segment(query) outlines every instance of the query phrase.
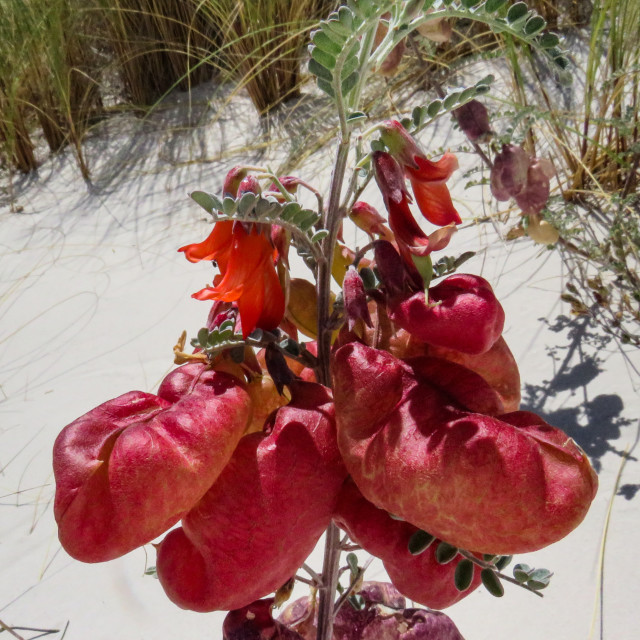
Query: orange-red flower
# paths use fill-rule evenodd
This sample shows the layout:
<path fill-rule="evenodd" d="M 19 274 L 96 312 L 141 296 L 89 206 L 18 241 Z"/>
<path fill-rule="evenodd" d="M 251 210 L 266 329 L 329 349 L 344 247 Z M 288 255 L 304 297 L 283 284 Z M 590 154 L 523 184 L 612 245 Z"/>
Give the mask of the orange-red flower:
<path fill-rule="evenodd" d="M 221 272 L 214 280 L 213 286 L 208 286 L 191 296 L 199 300 L 216 300 L 235 303 L 238 308 L 242 325 L 242 333 L 245 338 L 257 327 L 269 330 L 277 327 L 283 318 L 285 305 L 284 296 L 274 264 L 275 252 L 269 237 L 266 232 L 254 225 L 247 231 L 244 225 L 230 221 L 222 221 L 217 223 L 208 238 L 201 243 L 189 245 L 180 249 L 190 261 L 215 260 Z"/>
<path fill-rule="evenodd" d="M 389 213 L 389 222 L 401 253 L 409 264 L 411 263 L 408 253 L 418 256 L 425 256 L 436 250 L 440 250 L 447 246 L 452 235 L 455 231 L 454 223 L 450 223 L 427 236 L 415 220 L 409 206 L 410 198 L 406 188 L 402 168 L 389 153 L 377 151 L 372 154 L 376 181 L 381 191 L 387 209 Z"/>
<path fill-rule="evenodd" d="M 219 268 L 221 273 L 225 273 L 233 242 L 233 221 L 220 221 L 214 225 L 213 229 L 209 235 L 204 241 L 184 246 L 178 249 L 179 252 L 184 252 L 186 259 L 193 263 L 205 260 L 215 260 Z"/>
<path fill-rule="evenodd" d="M 449 224 L 461 224 L 461 219 L 452 202 L 446 182 L 452 174 L 458 167 L 458 161 L 455 155 L 450 153 L 445 153 L 440 160 L 435 162 L 428 160 L 415 141 L 407 132 L 400 122 L 391 120 L 384 123 L 381 137 L 393 157 L 401 164 L 405 174 L 411 183 L 416 203 L 424 217 L 433 224 L 440 226 L 445 226 Z"/>

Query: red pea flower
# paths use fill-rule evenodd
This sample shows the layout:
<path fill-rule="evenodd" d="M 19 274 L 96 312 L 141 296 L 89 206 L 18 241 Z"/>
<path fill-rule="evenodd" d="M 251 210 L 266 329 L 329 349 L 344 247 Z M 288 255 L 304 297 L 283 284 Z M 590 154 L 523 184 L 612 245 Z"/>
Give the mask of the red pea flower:
<path fill-rule="evenodd" d="M 402 169 L 390 153 L 377 151 L 372 154 L 376 181 L 382 193 L 385 205 L 389 213 L 389 223 L 399 247 L 400 251 L 407 262 L 411 264 L 408 253 L 418 256 L 425 256 L 436 250 L 445 248 L 456 229 L 453 222 L 427 236 L 420 227 L 414 218 L 409 206 L 410 197 L 407 191 Z"/>
<path fill-rule="evenodd" d="M 407 132 L 399 121 L 389 120 L 383 124 L 382 140 L 389 149 L 390 153 L 402 166 L 405 176 L 410 180 L 416 202 L 423 216 L 431 223 L 440 226 L 445 226 L 449 224 L 461 224 L 461 219 L 452 202 L 446 182 L 452 174 L 458 167 L 458 161 L 455 155 L 450 153 L 445 153 L 440 160 L 435 162 L 428 160 L 415 141 Z"/>
<path fill-rule="evenodd" d="M 215 260 L 221 273 L 225 273 L 233 241 L 232 229 L 233 225 L 233 221 L 220 221 L 214 225 L 213 229 L 209 235 L 204 241 L 184 246 L 178 249 L 179 252 L 184 252 L 186 259 L 193 263 L 205 260 Z"/>
<path fill-rule="evenodd" d="M 242 332 L 244 339 L 257 327 L 268 330 L 275 329 L 283 318 L 285 305 L 284 296 L 274 264 L 274 249 L 267 234 L 254 225 L 248 232 L 242 224 L 224 221 L 217 223 L 214 232 L 218 225 L 232 224 L 232 240 L 226 265 L 214 282 L 214 286 L 208 286 L 191 296 L 199 300 L 216 300 L 236 303 L 239 310 L 242 327 Z"/>

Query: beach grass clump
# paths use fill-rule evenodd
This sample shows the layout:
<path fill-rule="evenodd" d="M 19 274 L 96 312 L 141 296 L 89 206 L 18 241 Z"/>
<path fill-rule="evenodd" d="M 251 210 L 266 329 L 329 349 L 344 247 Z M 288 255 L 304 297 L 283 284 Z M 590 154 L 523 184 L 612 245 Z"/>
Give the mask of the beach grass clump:
<path fill-rule="evenodd" d="M 102 19 L 104 31 L 104 47 L 112 59 L 123 86 L 126 100 L 135 107 L 143 110 L 154 105 L 166 94 L 175 88 L 186 90 L 212 78 L 218 66 L 216 52 L 221 45 L 220 24 L 209 20 L 206 0 L 93 0 Z"/>
<path fill-rule="evenodd" d="M 99 56 L 95 44 L 94 16 L 79 0 L 7 0 L 5 18 L 0 24 L 0 139 L 6 162 L 20 171 L 27 172 L 38 166 L 32 138 L 38 124 L 50 150 L 55 153 L 67 144 L 72 145 L 80 169 L 84 177 L 88 177 L 89 171 L 82 148 L 82 140 L 92 121 L 100 113 L 101 101 L 98 83 Z"/>
<path fill-rule="evenodd" d="M 262 114 L 286 100 L 298 96 L 302 80 L 301 69 L 305 56 L 309 33 L 319 20 L 338 4 L 335 0 L 300 0 L 296 3 L 285 0 L 204 0 L 203 11 L 210 23 L 218 24 L 225 38 L 219 54 L 227 70 L 227 75 L 246 89 L 258 112 Z"/>

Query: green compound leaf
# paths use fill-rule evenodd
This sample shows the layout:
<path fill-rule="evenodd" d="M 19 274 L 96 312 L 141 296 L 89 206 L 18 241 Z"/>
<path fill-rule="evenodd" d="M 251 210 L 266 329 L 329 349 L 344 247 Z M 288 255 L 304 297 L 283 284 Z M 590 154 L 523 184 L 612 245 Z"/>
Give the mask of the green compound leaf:
<path fill-rule="evenodd" d="M 331 18 L 321 23 L 321 28 L 326 32 L 329 37 L 339 41 L 346 41 L 352 30 L 351 27 L 346 28 L 337 18 Z"/>
<path fill-rule="evenodd" d="M 342 46 L 334 41 L 327 33 L 321 30 L 317 30 L 312 33 L 311 39 L 313 44 L 333 57 L 334 57 L 340 54 L 342 50 Z"/>
<path fill-rule="evenodd" d="M 443 103 L 445 110 L 449 111 L 457 105 L 460 100 L 461 95 L 463 91 L 454 91 L 448 95 L 444 98 Z"/>
<path fill-rule="evenodd" d="M 328 95 L 333 98 L 335 98 L 335 93 L 331 82 L 329 82 L 322 78 L 318 78 L 317 83 L 318 87 Z"/>
<path fill-rule="evenodd" d="M 347 115 L 347 122 L 350 124 L 355 124 L 363 121 L 367 119 L 367 115 L 364 112 L 358 111 L 351 113 Z"/>
<path fill-rule="evenodd" d="M 445 542 L 440 542 L 437 547 L 435 553 L 436 560 L 440 564 L 447 564 L 453 560 L 458 553 L 458 548 Z"/>
<path fill-rule="evenodd" d="M 487 0 L 484 6 L 485 12 L 490 13 L 494 13 L 501 9 L 507 2 L 509 0 Z"/>
<path fill-rule="evenodd" d="M 222 211 L 225 215 L 229 216 L 233 215 L 236 211 L 237 203 L 235 199 L 230 197 L 225 197 L 222 203 Z"/>
<path fill-rule="evenodd" d="M 213 214 L 217 211 L 222 209 L 222 202 L 215 195 L 200 191 L 195 191 L 190 194 L 190 197 L 207 212 Z"/>
<path fill-rule="evenodd" d="M 470 560 L 465 558 L 459 562 L 455 569 L 454 578 L 456 589 L 460 591 L 464 591 L 468 589 L 473 581 L 474 569 L 474 563 Z"/>
<path fill-rule="evenodd" d="M 496 597 L 502 597 L 504 594 L 504 588 L 497 574 L 491 569 L 483 569 L 481 572 L 481 581 L 490 594 Z"/>
<path fill-rule="evenodd" d="M 480 86 L 481 85 L 488 85 L 492 84 L 495 80 L 495 76 L 493 74 L 489 74 L 477 82 L 476 82 L 475 86 L 476 88 Z"/>
<path fill-rule="evenodd" d="M 323 239 L 328 236 L 329 232 L 329 231 L 325 229 L 322 229 L 316 232 L 315 232 L 311 238 L 311 242 L 315 244 L 319 242 Z"/>
<path fill-rule="evenodd" d="M 257 198 L 256 194 L 251 192 L 247 192 L 243 194 L 238 202 L 238 206 L 237 209 L 240 214 L 245 215 L 249 214 L 255 206 Z"/>
<path fill-rule="evenodd" d="M 341 86 L 342 94 L 346 96 L 356 85 L 358 81 L 359 77 L 359 71 L 355 71 L 341 82 Z"/>
<path fill-rule="evenodd" d="M 426 108 L 427 114 L 430 118 L 434 118 L 438 114 L 442 108 L 443 104 L 441 100 L 437 99 L 429 103 Z"/>
<path fill-rule="evenodd" d="M 496 568 L 501 571 L 506 567 L 509 565 L 513 558 L 513 556 L 511 555 L 506 555 L 498 558 L 498 559 L 495 563 Z"/>
<path fill-rule="evenodd" d="M 334 70 L 336 63 L 336 59 L 333 55 L 326 52 L 316 46 L 311 46 L 311 53 L 312 59 L 316 60 L 319 64 L 330 70 Z"/>
<path fill-rule="evenodd" d="M 541 47 L 546 48 L 553 48 L 558 46 L 560 42 L 559 37 L 554 33 L 550 32 L 546 32 L 540 36 L 539 43 Z"/>
<path fill-rule="evenodd" d="M 321 64 L 315 59 L 311 58 L 308 65 L 309 71 L 318 77 L 330 83 L 333 81 L 333 76 L 332 72 Z"/>
<path fill-rule="evenodd" d="M 521 583 L 525 583 L 529 578 L 530 573 L 534 570 L 528 565 L 519 563 L 514 566 L 513 571 L 513 575 L 516 580 Z"/>
<path fill-rule="evenodd" d="M 436 537 L 422 530 L 415 531 L 410 538 L 408 544 L 408 550 L 413 555 L 418 555 L 424 552 L 435 540 Z"/>
<path fill-rule="evenodd" d="M 343 29 L 347 30 L 349 34 L 354 27 L 354 23 L 355 17 L 352 11 L 347 6 L 342 6 L 338 11 L 338 20 Z"/>
<path fill-rule="evenodd" d="M 527 581 L 527 585 L 531 588 L 536 590 L 540 590 L 546 588 L 549 584 L 553 573 L 547 569 L 541 568 L 540 569 L 536 569 L 530 572 L 529 577 Z"/>
<path fill-rule="evenodd" d="M 507 20 L 509 23 L 513 23 L 519 20 L 525 16 L 529 12 L 529 8 L 525 2 L 517 2 L 510 7 L 507 13 Z"/>
<path fill-rule="evenodd" d="M 288 202 L 283 206 L 279 215 L 280 219 L 287 221 L 291 220 L 300 212 L 302 208 L 300 204 L 296 202 Z"/>
<path fill-rule="evenodd" d="M 345 79 L 357 69 L 359 64 L 358 56 L 354 56 L 349 58 L 348 58 L 342 68 L 341 74 L 341 78 Z"/>
<path fill-rule="evenodd" d="M 198 343 L 203 347 L 201 348 L 206 348 L 208 342 L 209 336 L 209 332 L 207 328 L 203 327 L 198 331 L 197 335 L 197 339 Z"/>
<path fill-rule="evenodd" d="M 546 21 L 540 16 L 535 15 L 528 20 L 527 21 L 524 26 L 524 33 L 527 35 L 535 35 L 542 31 L 547 25 Z"/>

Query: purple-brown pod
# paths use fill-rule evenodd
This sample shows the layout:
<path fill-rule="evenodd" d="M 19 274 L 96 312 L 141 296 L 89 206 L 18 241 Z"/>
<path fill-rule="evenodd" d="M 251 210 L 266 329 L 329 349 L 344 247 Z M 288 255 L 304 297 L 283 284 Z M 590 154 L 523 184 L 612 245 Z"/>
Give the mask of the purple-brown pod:
<path fill-rule="evenodd" d="M 332 640 L 464 640 L 451 619 L 443 612 L 411 608 L 407 610 L 405 599 L 392 584 L 381 582 L 364 582 L 357 594 L 360 598 L 363 606 L 357 610 L 346 602 L 337 612 L 334 622 Z M 297 600 L 287 607 L 281 615 L 279 621 L 298 632 L 304 640 L 316 640 L 317 620 L 317 608 L 311 598 L 305 597 Z"/>
<path fill-rule="evenodd" d="M 63 429 L 54 444 L 53 463 L 56 485 L 54 512 L 62 545 L 71 556 L 84 562 L 99 562 L 116 558 L 154 539 L 176 523 L 206 492 L 229 459 L 251 416 L 251 400 L 236 377 L 213 371 L 200 364 L 182 366 L 170 374 L 160 387 L 165 398 L 135 390 L 98 406 Z"/>
<path fill-rule="evenodd" d="M 225 618 L 223 625 L 223 640 L 304 640 L 300 634 L 272 618 L 273 597 L 253 602 L 246 606 L 239 609 L 230 611 Z"/>

